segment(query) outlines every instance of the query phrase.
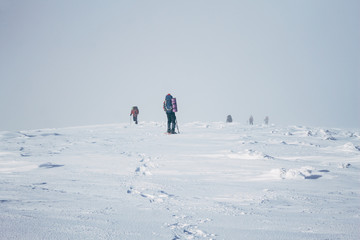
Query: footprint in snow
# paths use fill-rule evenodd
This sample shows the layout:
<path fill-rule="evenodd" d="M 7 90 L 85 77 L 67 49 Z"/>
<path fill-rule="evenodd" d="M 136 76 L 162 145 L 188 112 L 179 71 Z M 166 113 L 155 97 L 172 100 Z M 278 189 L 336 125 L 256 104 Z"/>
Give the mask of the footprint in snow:
<path fill-rule="evenodd" d="M 174 195 L 166 193 L 166 192 L 162 190 L 152 193 L 148 193 L 144 191 L 139 191 L 135 189 L 132 187 L 130 187 L 127 191 L 128 194 L 136 194 L 144 198 L 148 199 L 151 203 L 155 202 L 157 203 L 161 203 L 171 198 L 175 197 Z"/>
<path fill-rule="evenodd" d="M 136 168 L 135 172 L 138 174 L 144 175 L 146 176 L 150 176 L 153 174 L 147 169 L 148 168 L 144 165 L 141 166 Z"/>
<path fill-rule="evenodd" d="M 155 168 L 155 164 L 151 161 L 151 157 L 145 157 L 145 155 L 143 154 L 138 155 L 141 157 L 140 163 L 142 163 L 142 165 L 137 167 L 135 170 L 135 173 L 139 175 L 150 176 L 152 175 L 152 172 L 151 174 L 150 169 Z"/>
<path fill-rule="evenodd" d="M 210 219 L 201 219 L 194 223 L 190 223 L 193 221 L 191 216 L 183 216 L 179 217 L 174 215 L 174 216 L 177 221 L 177 222 L 172 224 L 168 224 L 168 227 L 172 230 L 174 235 L 173 240 L 176 239 L 212 239 L 217 236 L 216 235 L 211 233 L 208 233 L 200 229 L 199 228 L 198 224 L 204 223 L 212 220 Z M 185 222 L 180 222 L 183 221 Z"/>

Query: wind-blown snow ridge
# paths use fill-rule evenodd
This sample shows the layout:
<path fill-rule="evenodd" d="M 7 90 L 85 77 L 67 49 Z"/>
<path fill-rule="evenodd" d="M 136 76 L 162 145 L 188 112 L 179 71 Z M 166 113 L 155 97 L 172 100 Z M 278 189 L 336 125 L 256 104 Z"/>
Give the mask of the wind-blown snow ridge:
<path fill-rule="evenodd" d="M 282 127 L 274 126 L 246 126 L 238 123 L 198 122 L 181 124 L 181 135 L 164 135 L 166 123 L 141 122 L 137 125 L 117 124 L 54 129 L 45 129 L 14 132 L 0 132 L 0 239 L 206 239 L 358 239 L 360 232 L 358 228 L 360 221 L 360 192 L 359 185 L 360 145 L 359 130 L 328 129 L 299 126 Z"/>
<path fill-rule="evenodd" d="M 313 174 L 314 168 L 310 167 L 302 167 L 298 169 L 289 169 L 287 170 L 283 168 L 281 169 L 275 169 L 271 170 L 271 173 L 275 175 L 273 176 L 279 177 L 282 179 L 317 179 L 323 176 L 319 174 Z M 321 172 L 330 172 L 327 170 L 321 170 Z"/>

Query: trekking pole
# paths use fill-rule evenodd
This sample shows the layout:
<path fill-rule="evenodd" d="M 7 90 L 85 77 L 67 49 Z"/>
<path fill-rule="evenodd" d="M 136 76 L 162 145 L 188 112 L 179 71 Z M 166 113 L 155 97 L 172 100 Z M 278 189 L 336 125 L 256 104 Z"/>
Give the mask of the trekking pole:
<path fill-rule="evenodd" d="M 176 127 L 179 134 L 180 134 L 180 133 L 177 120 L 176 121 Z"/>

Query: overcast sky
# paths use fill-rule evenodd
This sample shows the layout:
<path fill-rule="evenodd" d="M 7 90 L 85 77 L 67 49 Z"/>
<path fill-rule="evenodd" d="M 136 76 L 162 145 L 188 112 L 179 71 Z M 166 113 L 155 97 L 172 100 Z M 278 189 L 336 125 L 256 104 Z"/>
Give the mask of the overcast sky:
<path fill-rule="evenodd" d="M 177 115 L 179 123 L 194 121 L 224 121 L 229 113 L 235 121 L 245 123 L 252 113 L 255 124 L 261 124 L 267 114 L 270 118 L 270 123 L 285 125 L 300 125 L 334 127 L 360 127 L 360 0 L 307 0 L 297 1 L 275 0 L 254 0 L 214 1 L 210 0 L 168 1 L 88 1 L 0 0 L 0 130 L 17 130 L 128 122 L 131 107 L 136 104 L 140 110 L 139 121 L 166 121 L 166 115 L 161 108 L 165 95 L 170 93 L 177 98 L 179 111 Z"/>

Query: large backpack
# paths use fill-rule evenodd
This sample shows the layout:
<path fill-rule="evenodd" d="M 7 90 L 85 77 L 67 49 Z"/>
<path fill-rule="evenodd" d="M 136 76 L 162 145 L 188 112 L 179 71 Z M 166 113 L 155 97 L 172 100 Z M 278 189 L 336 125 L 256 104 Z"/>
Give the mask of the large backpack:
<path fill-rule="evenodd" d="M 133 110 L 133 114 L 136 115 L 139 113 L 138 107 L 136 106 L 135 106 L 131 109 Z"/>
<path fill-rule="evenodd" d="M 165 110 L 167 113 L 171 113 L 173 109 L 172 105 L 172 101 L 171 101 L 173 97 L 169 94 L 165 97 L 165 102 L 164 106 Z"/>
<path fill-rule="evenodd" d="M 172 109 L 173 107 L 172 111 L 174 112 L 177 112 L 178 111 L 177 106 L 176 98 L 172 98 L 171 100 L 172 104 Z"/>

